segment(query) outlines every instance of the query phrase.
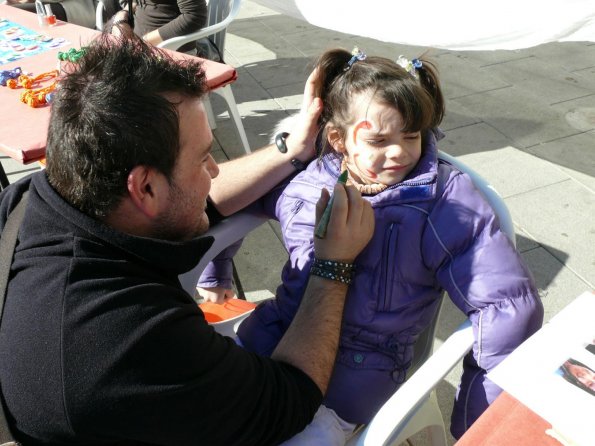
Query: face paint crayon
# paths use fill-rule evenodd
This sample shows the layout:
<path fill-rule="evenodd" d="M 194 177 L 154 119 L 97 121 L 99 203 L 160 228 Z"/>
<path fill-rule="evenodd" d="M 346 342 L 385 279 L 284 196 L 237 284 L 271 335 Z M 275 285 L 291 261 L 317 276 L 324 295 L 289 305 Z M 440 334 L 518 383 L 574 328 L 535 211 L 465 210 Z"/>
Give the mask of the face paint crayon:
<path fill-rule="evenodd" d="M 334 194 L 329 200 L 321 218 L 318 224 L 315 229 L 314 236 L 321 239 L 325 237 L 330 219 L 330 217 L 334 200 Z M 345 185 L 348 177 L 348 171 L 344 170 L 339 177 L 336 184 L 341 184 Z"/>

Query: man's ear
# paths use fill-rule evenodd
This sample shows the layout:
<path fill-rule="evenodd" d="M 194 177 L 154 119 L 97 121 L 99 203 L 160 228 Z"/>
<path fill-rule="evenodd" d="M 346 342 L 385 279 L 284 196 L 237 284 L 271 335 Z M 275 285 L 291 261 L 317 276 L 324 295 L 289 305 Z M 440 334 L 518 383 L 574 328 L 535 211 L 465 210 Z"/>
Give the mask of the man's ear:
<path fill-rule="evenodd" d="M 130 172 L 127 179 L 127 186 L 129 197 L 136 208 L 149 218 L 153 218 L 157 216 L 169 198 L 169 185 L 164 175 L 160 173 L 155 169 L 144 165 L 140 165 L 133 168 Z"/>
<path fill-rule="evenodd" d="M 330 145 L 336 152 L 341 153 L 345 153 L 346 149 L 345 150 L 344 140 L 339 129 L 333 126 L 327 126 L 327 140 Z"/>

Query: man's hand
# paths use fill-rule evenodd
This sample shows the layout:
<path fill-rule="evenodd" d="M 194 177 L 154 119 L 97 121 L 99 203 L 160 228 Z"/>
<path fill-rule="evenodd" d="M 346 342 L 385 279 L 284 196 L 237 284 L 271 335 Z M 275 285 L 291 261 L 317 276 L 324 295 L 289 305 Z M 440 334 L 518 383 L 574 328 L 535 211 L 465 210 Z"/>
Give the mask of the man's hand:
<path fill-rule="evenodd" d="M 369 202 L 363 199 L 360 193 L 352 186 L 344 186 L 338 183 L 334 189 L 334 195 L 332 211 L 326 235 L 324 239 L 314 238 L 315 252 L 316 258 L 327 259 L 352 263 L 357 256 L 367 245 L 373 235 L 375 222 L 372 208 Z M 330 198 L 327 190 L 324 188 L 316 208 L 316 223 L 318 223 Z"/>
<path fill-rule="evenodd" d="M 316 85 L 319 70 L 315 69 L 309 76 L 305 85 L 304 94 L 300 113 L 296 116 L 294 125 L 290 132 L 290 135 L 285 142 L 292 157 L 306 161 L 314 157 L 316 153 L 315 146 L 315 141 L 319 130 L 318 123 L 318 119 L 323 108 L 322 102 L 320 98 L 315 97 Z"/>

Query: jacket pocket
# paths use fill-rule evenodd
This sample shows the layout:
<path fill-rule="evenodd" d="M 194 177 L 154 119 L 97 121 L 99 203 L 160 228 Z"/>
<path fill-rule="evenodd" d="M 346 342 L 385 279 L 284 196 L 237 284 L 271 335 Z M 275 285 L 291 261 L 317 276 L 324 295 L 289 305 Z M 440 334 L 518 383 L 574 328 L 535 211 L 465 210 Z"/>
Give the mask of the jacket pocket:
<path fill-rule="evenodd" d="M 296 215 L 301 211 L 304 205 L 304 201 L 299 199 L 295 199 L 287 203 L 286 208 L 287 210 L 284 212 L 285 218 L 283 222 L 283 226 L 282 230 L 283 234 L 287 233 L 288 229 Z"/>

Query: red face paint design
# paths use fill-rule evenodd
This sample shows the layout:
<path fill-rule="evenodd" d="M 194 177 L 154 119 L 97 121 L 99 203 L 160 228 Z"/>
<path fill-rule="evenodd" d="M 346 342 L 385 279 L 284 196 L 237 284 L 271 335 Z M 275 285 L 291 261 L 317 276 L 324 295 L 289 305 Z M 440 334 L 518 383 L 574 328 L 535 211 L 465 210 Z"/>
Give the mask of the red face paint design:
<path fill-rule="evenodd" d="M 358 145 L 358 133 L 360 129 L 370 130 L 374 128 L 374 124 L 367 120 L 363 120 L 355 125 L 353 131 L 353 143 L 356 149 L 352 155 L 353 161 L 357 168 L 361 172 L 365 172 L 370 179 L 373 180 L 377 178 L 377 174 L 366 167 L 362 167 L 359 162 L 361 162 L 360 157 L 361 154 Z M 368 167 L 371 163 L 373 158 L 373 154 L 369 153 L 367 157 L 367 162 L 364 163 L 368 165 Z"/>

